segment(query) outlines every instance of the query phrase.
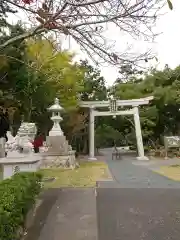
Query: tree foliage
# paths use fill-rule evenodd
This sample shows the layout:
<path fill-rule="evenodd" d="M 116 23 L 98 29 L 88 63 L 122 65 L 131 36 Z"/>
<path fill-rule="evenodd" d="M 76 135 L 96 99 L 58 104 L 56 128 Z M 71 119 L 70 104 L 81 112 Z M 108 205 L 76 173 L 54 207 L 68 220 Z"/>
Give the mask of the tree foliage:
<path fill-rule="evenodd" d="M 7 23 L 2 12 L 1 17 L 3 23 L 0 28 L 0 44 L 2 45 L 10 40 L 11 44 L 7 44 L 6 47 L 1 48 L 0 57 L 0 105 L 9 109 L 10 118 L 13 126 L 18 125 L 24 114 L 24 120 L 36 122 L 43 132 L 46 134 L 51 124 L 46 108 L 52 103 L 54 98 L 58 97 L 65 110 L 63 114 L 64 121 L 62 122 L 62 126 L 69 140 L 77 151 L 87 152 L 88 148 L 88 139 L 89 131 L 88 127 L 89 119 L 89 113 L 88 109 L 79 109 L 78 104 L 78 100 L 88 101 L 93 100 L 108 100 L 108 95 L 112 95 L 118 99 L 135 99 L 153 95 L 154 99 L 151 104 L 140 108 L 140 115 L 143 137 L 145 145 L 155 147 L 156 144 L 162 144 L 162 137 L 165 135 L 179 135 L 180 131 L 180 102 L 179 98 L 180 92 L 180 67 L 171 70 L 167 65 L 162 72 L 154 69 L 149 73 L 144 73 L 133 66 L 132 63 L 123 62 L 120 66 L 120 76 L 112 87 L 108 89 L 98 67 L 93 67 L 86 61 L 74 62 L 74 55 L 68 51 L 63 51 L 59 49 L 56 39 L 46 38 L 40 35 L 30 37 L 24 41 L 16 37 L 29 33 L 19 25 L 12 26 Z M 114 120 L 111 116 L 106 118 L 100 117 L 96 118 L 95 125 L 95 141 L 97 147 L 117 145 L 135 145 L 136 142 L 134 128 L 134 123 L 132 117 L 122 116 L 118 116 Z M 33 15 L 31 1 L 29 5 L 22 6 L 23 9 Z M 19 5 L 15 7 L 10 1 L 7 1 L 6 7 L 10 6 L 8 11 L 14 11 Z M 72 16 L 78 9 L 83 10 L 84 6 L 73 6 L 72 11 Z M 86 19 L 81 19 L 82 26 L 86 26 L 85 22 L 91 20 Z M 70 32 L 80 30 L 84 31 L 83 27 L 78 26 L 77 29 Z M 95 24 L 87 24 L 89 29 L 97 25 Z M 93 38 L 96 31 L 92 33 L 91 40 L 94 41 Z M 69 5 L 63 11 L 69 11 Z M 34 5 L 33 9 L 37 11 L 37 6 Z M 86 7 L 89 2 L 84 2 Z M 11 41 L 14 37 L 17 41 Z M 81 3 L 70 3 L 71 4 L 83 4 Z M 41 2 L 38 8 L 42 7 Z M 70 24 L 67 20 L 66 24 Z M 50 30 L 58 30 L 54 28 Z"/>
<path fill-rule="evenodd" d="M 43 39 L 41 36 L 36 38 L 30 38 L 25 41 L 15 42 L 2 51 L 0 74 L 1 80 L 0 82 L 1 98 L 0 106 L 8 108 L 12 126 L 17 130 L 21 120 L 36 122 L 42 132 L 46 135 L 52 123 L 46 108 L 52 104 L 55 97 L 59 98 L 61 104 L 64 108 L 63 116 L 64 120 L 62 123 L 65 133 L 71 143 L 76 147 L 87 152 L 88 138 L 88 118 L 89 112 L 78 108 L 78 100 L 90 100 L 97 99 L 102 100 L 106 98 L 106 90 L 104 78 L 100 75 L 100 71 L 94 68 L 85 61 L 78 63 L 73 62 L 74 55 L 67 51 L 60 51 L 57 47 L 56 42 L 52 39 Z M 19 26 L 14 26 L 8 33 L 14 35 L 14 31 L 25 31 Z M 4 34 L 2 38 L 7 37 Z"/>
<path fill-rule="evenodd" d="M 28 41 L 27 45 L 26 52 L 28 63 L 30 65 L 29 70 L 36 69 L 33 73 L 35 78 L 39 76 L 39 74 L 44 77 L 44 84 L 46 80 L 47 86 L 51 86 L 51 95 L 57 96 L 60 100 L 63 106 L 67 109 L 74 108 L 77 106 L 78 94 L 82 89 L 84 72 L 76 63 L 74 64 L 72 63 L 73 55 L 66 51 L 60 51 L 56 49 L 52 42 L 45 40 L 39 40 L 35 39 L 37 40 Z"/>
<path fill-rule="evenodd" d="M 24 120 L 37 122 L 42 126 L 42 121 L 48 121 L 48 115 L 46 112 L 46 108 L 52 103 L 54 98 L 56 97 L 60 98 L 61 104 L 68 112 L 77 108 L 78 92 L 82 91 L 84 76 L 84 71 L 77 63 L 73 63 L 73 55 L 68 52 L 58 50 L 52 41 L 38 38 L 36 39 L 32 39 L 22 42 L 15 42 L 14 44 L 3 50 L 2 55 L 1 62 L 0 75 L 1 79 L 0 83 L 1 95 L 1 105 L 10 109 L 14 107 L 24 116 Z M 14 26 L 14 30 L 9 33 L 13 35 L 15 30 L 23 31 L 23 29 L 18 26 Z M 3 39 L 6 36 L 2 36 Z"/>
<path fill-rule="evenodd" d="M 105 100 L 107 96 L 107 90 L 105 85 L 105 81 L 104 77 L 101 76 L 100 71 L 98 68 L 95 68 L 89 64 L 88 63 L 87 61 L 81 61 L 80 65 L 82 69 L 83 69 L 85 73 L 84 80 L 84 86 L 82 91 L 80 95 L 81 100 L 86 101 L 101 100 Z"/>
<path fill-rule="evenodd" d="M 113 146 L 121 136 L 121 133 L 117 130 L 113 128 L 113 126 L 102 124 L 104 125 L 98 125 L 96 129 L 95 136 L 95 138 L 96 148 L 105 147 Z"/>
<path fill-rule="evenodd" d="M 180 114 L 179 110 L 180 106 L 179 94 L 180 74 L 180 66 L 174 69 L 170 69 L 167 65 L 163 71 L 159 71 L 154 69 L 150 74 L 145 75 L 145 77 L 140 79 L 138 77 L 137 81 L 132 81 L 125 83 L 120 83 L 116 85 L 114 93 L 116 98 L 125 99 L 132 99 L 144 97 L 149 96 L 154 96 L 154 100 L 150 105 L 146 106 L 140 108 L 141 122 L 143 131 L 143 135 L 145 143 L 149 145 L 153 145 L 153 142 L 158 142 L 162 144 L 162 140 L 163 136 L 167 134 L 169 135 L 173 134 L 178 135 L 180 131 L 179 118 L 180 120 Z"/>
<path fill-rule="evenodd" d="M 81 61 L 79 65 L 80 69 L 84 72 L 83 85 L 83 87 L 79 93 L 79 100 L 83 101 L 102 100 L 106 100 L 107 96 L 107 90 L 105 84 L 105 80 L 100 74 L 100 70 L 92 66 L 86 61 Z M 89 124 L 89 109 L 80 109 L 77 111 L 73 112 L 73 114 L 67 119 L 67 123 L 66 126 L 68 126 L 67 133 L 71 135 L 72 136 L 68 138 L 71 139 L 73 144 L 77 146 L 77 151 L 81 151 L 86 153 L 88 150 L 88 144 L 89 138 L 88 140 L 89 130 L 88 126 Z M 98 123 L 100 124 L 101 119 L 97 119 Z M 69 130 L 71 126 L 72 131 L 70 132 Z"/>

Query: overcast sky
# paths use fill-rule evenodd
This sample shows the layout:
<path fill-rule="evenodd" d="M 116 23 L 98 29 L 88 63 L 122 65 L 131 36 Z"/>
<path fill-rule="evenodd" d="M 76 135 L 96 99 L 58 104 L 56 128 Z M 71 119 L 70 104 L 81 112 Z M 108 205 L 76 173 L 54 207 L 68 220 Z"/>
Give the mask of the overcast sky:
<path fill-rule="evenodd" d="M 166 14 L 160 17 L 156 24 L 156 32 L 161 33 L 155 40 L 155 43 L 152 44 L 139 42 L 135 42 L 134 45 L 136 45 L 136 51 L 138 51 L 138 48 L 142 48 L 146 49 L 150 47 L 155 52 L 158 59 L 158 65 L 155 60 L 148 63 L 148 66 L 156 66 L 160 69 L 162 69 L 166 63 L 173 68 L 180 64 L 180 7 L 180 0 L 172 0 L 173 6 L 174 7 L 172 11 L 169 9 L 167 5 L 165 10 Z M 118 75 L 118 68 L 110 66 L 104 67 L 104 65 L 101 69 L 101 74 L 105 77 L 107 85 L 112 85 Z M 124 46 L 120 49 L 122 49 L 126 47 L 125 43 L 132 39 L 126 39 L 126 41 L 122 40 L 119 34 L 115 29 L 110 29 L 112 30 L 108 30 L 108 35 L 112 37 L 116 42 L 117 47 Z M 77 58 L 81 58 L 83 55 L 79 50 L 78 46 L 71 42 L 70 43 L 70 48 L 76 51 L 78 54 Z M 68 47 L 67 43 L 65 43 L 67 46 Z"/>
<path fill-rule="evenodd" d="M 156 51 L 157 55 L 159 61 L 158 68 L 163 68 L 165 64 L 167 64 L 171 67 L 173 68 L 179 65 L 180 63 L 180 0 L 172 0 L 173 6 L 173 11 L 169 10 L 167 5 L 167 13 L 163 16 L 161 16 L 157 23 L 156 27 L 158 32 L 163 32 L 157 38 L 155 44 L 152 44 L 152 48 Z M 117 76 L 117 69 L 113 68 L 102 68 L 101 70 L 103 75 L 106 79 L 107 85 L 111 85 L 116 78 Z M 150 64 L 154 65 L 155 61 Z"/>
<path fill-rule="evenodd" d="M 150 44 L 140 42 L 136 42 L 132 45 L 136 46 L 136 51 L 138 51 L 138 48 L 142 48 L 146 49 L 151 47 L 156 54 L 159 61 L 158 68 L 163 68 L 166 63 L 173 68 L 180 64 L 180 26 L 179 28 L 180 20 L 180 0 L 172 0 L 173 6 L 174 7 L 172 11 L 167 8 L 167 13 L 158 20 L 156 26 L 156 32 L 161 33 L 156 39 L 156 43 L 150 45 Z M 118 75 L 118 68 L 110 66 L 101 66 L 101 74 L 105 77 L 107 86 L 113 84 Z M 125 45 L 131 41 L 131 39 L 123 39 L 115 29 L 110 29 L 112 30 L 108 30 L 108 35 L 112 37 L 116 41 L 116 45 L 119 50 L 125 49 L 127 45 Z M 64 46 L 73 50 L 77 53 L 77 59 L 84 57 L 86 56 L 81 53 L 78 46 L 72 41 L 68 41 L 64 41 Z M 152 65 L 151 66 L 155 64 L 155 60 L 154 62 L 148 63 Z"/>

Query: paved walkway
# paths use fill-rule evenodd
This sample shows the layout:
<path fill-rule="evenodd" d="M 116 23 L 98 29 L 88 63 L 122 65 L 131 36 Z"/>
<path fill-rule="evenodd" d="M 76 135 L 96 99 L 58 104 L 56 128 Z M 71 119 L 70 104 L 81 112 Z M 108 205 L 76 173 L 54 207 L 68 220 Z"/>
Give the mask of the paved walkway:
<path fill-rule="evenodd" d="M 148 188 L 150 189 L 138 188 L 140 189 L 132 188 L 98 188 L 97 201 L 98 240 L 180 240 L 180 193 L 179 189 L 172 188 L 166 189 Z"/>
<path fill-rule="evenodd" d="M 122 156 L 122 160 L 111 160 L 111 155 L 107 156 L 105 160 L 108 165 L 110 171 L 114 180 L 113 182 L 106 182 L 100 183 L 101 188 L 102 187 L 107 187 L 134 188 L 180 188 L 180 183 L 169 179 L 166 177 L 160 175 L 152 171 L 150 168 L 154 168 L 149 164 L 148 166 L 145 161 L 138 164 L 138 163 L 135 157 L 129 156 Z"/>
<path fill-rule="evenodd" d="M 43 203 L 39 208 L 36 215 L 35 222 L 29 230 L 25 240 L 93 240 L 161 240 L 180 240 L 180 190 L 179 192 L 180 183 L 172 181 L 151 171 L 146 165 L 136 165 L 136 161 L 134 157 L 125 157 L 121 160 L 117 160 L 112 161 L 110 155 L 107 154 L 106 161 L 114 178 L 113 182 L 101 182 L 100 187 L 95 190 L 90 188 L 74 189 L 69 188 L 49 190 L 43 194 Z"/>
<path fill-rule="evenodd" d="M 137 162 L 134 157 L 130 156 L 122 157 L 122 160 L 116 160 L 112 161 L 110 155 L 107 151 L 106 160 L 114 180 L 113 182 L 106 182 L 100 183 L 100 188 L 97 189 L 97 204 L 98 238 L 100 240 L 130 240 L 134 239 L 141 240 L 176 240 L 180 239 L 180 190 L 179 192 L 180 183 L 170 180 L 167 178 L 157 174 L 150 170 L 151 166 L 151 163 L 141 162 Z M 153 166 L 158 165 L 154 163 Z"/>
<path fill-rule="evenodd" d="M 42 205 L 38 209 L 36 215 L 35 220 L 33 224 L 30 228 L 24 240 L 88 240 L 97 240 L 97 233 L 96 210 L 96 201 L 95 190 L 90 188 L 78 188 L 74 189 L 70 188 L 64 189 L 51 189 L 42 194 L 43 201 Z"/>
<path fill-rule="evenodd" d="M 139 166 L 143 166 L 153 170 L 156 169 L 154 170 L 158 169 L 163 166 L 178 165 L 180 165 L 180 158 L 175 158 L 173 159 L 164 160 L 166 159 L 161 160 L 163 159 L 156 160 L 158 159 L 153 159 L 149 161 L 133 161 L 133 164 Z"/>

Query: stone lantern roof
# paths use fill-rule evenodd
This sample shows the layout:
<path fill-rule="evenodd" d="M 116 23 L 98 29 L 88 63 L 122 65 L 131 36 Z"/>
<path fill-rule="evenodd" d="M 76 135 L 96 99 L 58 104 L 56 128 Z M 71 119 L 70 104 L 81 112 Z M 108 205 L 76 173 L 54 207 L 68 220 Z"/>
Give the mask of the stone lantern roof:
<path fill-rule="evenodd" d="M 59 112 L 63 110 L 63 106 L 62 108 L 59 103 L 59 99 L 57 98 L 55 98 L 54 103 L 54 104 L 46 110 L 54 112 Z"/>

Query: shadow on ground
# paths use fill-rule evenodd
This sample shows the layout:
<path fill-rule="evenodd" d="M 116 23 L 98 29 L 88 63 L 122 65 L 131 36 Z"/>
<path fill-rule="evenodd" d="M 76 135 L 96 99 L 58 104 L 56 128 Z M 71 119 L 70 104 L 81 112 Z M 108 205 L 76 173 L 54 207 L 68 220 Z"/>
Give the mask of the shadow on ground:
<path fill-rule="evenodd" d="M 57 240 L 61 239 L 66 240 L 97 240 L 97 233 L 96 210 L 96 198 L 95 194 L 94 189 L 90 188 L 65 188 L 60 190 L 58 189 L 53 189 L 46 191 L 43 195 L 43 204 L 39 208 L 36 214 L 34 223 L 29 230 L 25 240 Z"/>
<path fill-rule="evenodd" d="M 59 189 L 50 189 L 48 190 L 47 190 L 40 195 L 40 199 L 42 200 L 42 204 L 40 206 L 37 210 L 32 226 L 28 229 L 28 233 L 25 237 L 24 240 L 37 240 L 41 233 L 41 231 L 46 221 L 47 217 L 51 210 L 53 206 L 57 200 L 60 194 L 61 190 Z"/>

